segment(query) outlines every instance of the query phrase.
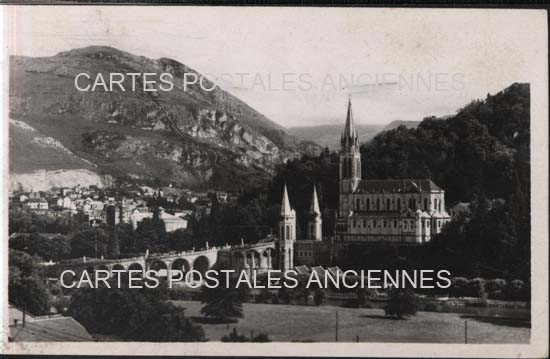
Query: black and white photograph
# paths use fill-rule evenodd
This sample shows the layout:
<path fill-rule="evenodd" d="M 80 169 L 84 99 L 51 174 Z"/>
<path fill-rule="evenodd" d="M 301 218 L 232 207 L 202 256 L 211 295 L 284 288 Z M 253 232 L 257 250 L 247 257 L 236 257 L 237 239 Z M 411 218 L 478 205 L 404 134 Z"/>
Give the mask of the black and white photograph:
<path fill-rule="evenodd" d="M 4 6 L 2 144 L 3 177 L 2 352 L 21 354 L 93 354 L 294 355 L 487 356 L 544 357 L 548 354 L 548 61 L 547 14 L 546 10 L 506 9 L 334 8 L 148 6 Z"/>

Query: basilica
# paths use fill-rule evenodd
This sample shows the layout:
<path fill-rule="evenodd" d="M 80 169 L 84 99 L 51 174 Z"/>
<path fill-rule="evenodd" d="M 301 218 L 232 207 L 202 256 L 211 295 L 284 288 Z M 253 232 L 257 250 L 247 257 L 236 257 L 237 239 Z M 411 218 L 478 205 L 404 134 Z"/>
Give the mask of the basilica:
<path fill-rule="evenodd" d="M 312 188 L 312 197 L 306 238 L 296 240 L 296 212 L 291 207 L 286 186 L 283 195 L 279 228 L 279 261 L 281 269 L 289 269 L 299 265 L 316 265 L 329 262 L 338 249 L 353 243 L 387 243 L 419 245 L 429 242 L 434 234 L 438 234 L 450 219 L 445 207 L 445 191 L 429 179 L 362 179 L 361 174 L 361 159 L 359 139 L 354 124 L 351 99 L 348 104 L 345 127 L 341 139 L 341 146 L 339 156 L 339 201 L 336 216 L 335 233 L 323 237 L 321 214 L 315 187 Z"/>

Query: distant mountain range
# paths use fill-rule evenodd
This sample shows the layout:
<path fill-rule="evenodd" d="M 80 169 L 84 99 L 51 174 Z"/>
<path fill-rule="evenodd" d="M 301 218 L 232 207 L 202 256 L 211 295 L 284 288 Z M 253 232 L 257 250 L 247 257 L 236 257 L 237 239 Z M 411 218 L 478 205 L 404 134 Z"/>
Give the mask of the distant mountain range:
<path fill-rule="evenodd" d="M 305 140 L 314 142 L 324 147 L 327 147 L 332 150 L 338 149 L 340 145 L 340 139 L 344 126 L 345 119 L 343 119 L 341 124 L 329 125 L 291 127 L 287 129 L 289 133 Z M 360 141 L 365 142 L 372 138 L 378 133 L 384 129 L 384 125 L 364 125 L 356 124 L 355 127 L 358 132 Z"/>
<path fill-rule="evenodd" d="M 171 183 L 194 187 L 214 187 L 237 189 L 250 185 L 250 181 L 267 180 L 277 164 L 286 159 L 306 153 L 319 151 L 320 147 L 312 142 L 304 142 L 231 94 L 218 88 L 209 92 L 194 86 L 183 89 L 183 73 L 198 73 L 185 65 L 168 58 L 150 59 L 107 47 L 88 47 L 60 53 L 51 57 L 10 57 L 10 182 L 13 187 L 19 185 L 35 188 L 72 182 L 100 182 L 112 177 L 154 182 Z M 173 75 L 174 89 L 168 92 L 120 91 L 79 92 L 74 85 L 75 75 L 86 71 L 93 79 L 99 72 L 107 79 L 109 72 L 168 73 Z M 122 84 L 128 89 L 132 86 L 126 78 Z"/>
<path fill-rule="evenodd" d="M 332 150 L 336 150 L 339 149 L 340 143 L 340 139 L 343 129 L 344 124 L 342 121 L 342 124 L 295 127 L 288 128 L 289 133 L 304 140 L 314 142 L 324 147 L 327 147 Z M 370 140 L 380 132 L 393 129 L 403 125 L 408 128 L 415 128 L 419 125 L 421 121 L 404 121 L 396 120 L 385 126 L 380 124 L 374 125 L 370 125 L 354 124 L 358 133 L 360 142 L 364 143 Z"/>
<path fill-rule="evenodd" d="M 385 131 L 391 130 L 399 127 L 400 126 L 404 126 L 407 128 L 417 128 L 421 121 L 409 121 L 395 120 L 390 123 L 391 124 L 386 125 L 383 129 Z"/>

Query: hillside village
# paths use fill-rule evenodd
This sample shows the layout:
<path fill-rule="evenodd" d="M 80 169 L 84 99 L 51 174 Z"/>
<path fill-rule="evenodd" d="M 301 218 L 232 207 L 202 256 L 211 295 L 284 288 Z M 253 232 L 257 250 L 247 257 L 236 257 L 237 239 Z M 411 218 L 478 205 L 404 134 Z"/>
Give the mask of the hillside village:
<path fill-rule="evenodd" d="M 54 218 L 62 217 L 77 225 L 88 225 L 93 227 L 105 224 L 114 226 L 120 223 L 127 223 L 132 225 L 134 229 L 146 218 L 153 218 L 154 207 L 147 204 L 152 201 L 165 203 L 167 208 L 160 207 L 160 217 L 164 224 L 168 233 L 187 229 L 189 219 L 193 217 L 200 218 L 211 213 L 213 201 L 224 203 L 235 201 L 237 197 L 224 191 L 216 191 L 198 192 L 187 189 L 181 189 L 170 186 L 156 189 L 146 186 L 131 188 L 101 188 L 97 186 L 82 186 L 78 185 L 71 187 L 54 187 L 47 191 L 28 191 L 20 190 L 9 193 L 9 205 L 10 209 L 28 210 L 36 214 Z"/>

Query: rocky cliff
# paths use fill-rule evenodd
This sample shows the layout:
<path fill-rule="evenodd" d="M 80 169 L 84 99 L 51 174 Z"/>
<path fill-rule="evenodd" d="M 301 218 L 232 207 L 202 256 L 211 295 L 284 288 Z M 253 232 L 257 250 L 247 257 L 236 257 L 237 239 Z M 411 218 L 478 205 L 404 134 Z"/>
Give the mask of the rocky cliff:
<path fill-rule="evenodd" d="M 17 131 L 10 131 L 10 172 L 20 174 L 43 170 L 64 170 L 82 168 L 96 173 L 145 180 L 156 180 L 200 187 L 248 187 L 250 180 L 261 180 L 267 178 L 277 163 L 305 152 L 317 151 L 317 146 L 310 143 L 302 143 L 283 128 L 256 111 L 234 96 L 218 88 L 212 91 L 206 91 L 197 86 L 184 87 L 184 73 L 201 74 L 174 60 L 163 58 L 155 60 L 133 55 L 110 47 L 88 47 L 60 53 L 54 56 L 41 58 L 15 57 L 10 58 L 10 117 L 19 124 Z M 98 87 L 95 91 L 81 92 L 75 88 L 74 81 L 76 74 L 88 73 L 93 80 L 100 72 L 106 80 L 111 72 L 126 73 L 171 73 L 174 87 L 171 91 L 144 92 L 139 87 L 147 86 L 139 82 L 136 91 L 128 91 L 133 87 L 128 78 L 121 83 L 126 91 L 114 86 L 113 91 L 105 91 Z M 73 157 L 67 166 L 57 156 Z M 27 126 L 35 131 L 32 135 L 21 126 Z M 40 146 L 49 147 L 47 152 L 39 150 Z M 208 88 L 214 85 L 206 81 L 204 87 Z"/>

